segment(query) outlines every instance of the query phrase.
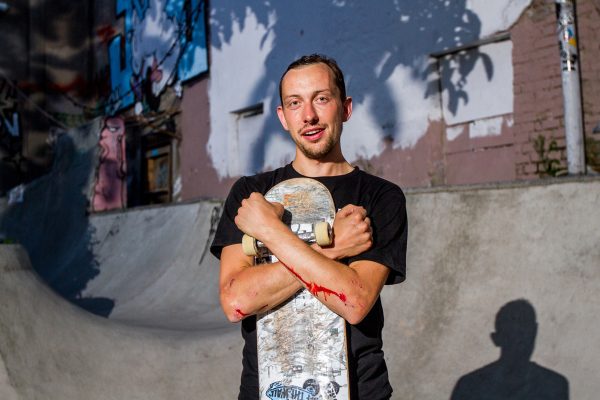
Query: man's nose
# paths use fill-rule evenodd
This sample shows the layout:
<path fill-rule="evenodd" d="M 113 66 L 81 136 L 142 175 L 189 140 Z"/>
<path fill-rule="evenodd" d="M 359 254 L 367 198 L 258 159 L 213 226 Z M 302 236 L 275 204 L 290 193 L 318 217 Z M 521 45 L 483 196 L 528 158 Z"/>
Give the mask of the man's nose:
<path fill-rule="evenodd" d="M 315 124 L 318 120 L 318 116 L 314 107 L 312 103 L 309 103 L 305 106 L 304 111 L 304 122 L 306 123 L 310 123 Z"/>

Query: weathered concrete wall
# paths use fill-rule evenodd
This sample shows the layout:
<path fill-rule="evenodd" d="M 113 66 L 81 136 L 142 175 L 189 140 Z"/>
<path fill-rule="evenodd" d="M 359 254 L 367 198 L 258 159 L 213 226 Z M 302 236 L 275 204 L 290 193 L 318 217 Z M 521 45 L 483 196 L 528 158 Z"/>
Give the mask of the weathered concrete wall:
<path fill-rule="evenodd" d="M 396 399 L 449 399 L 459 378 L 497 360 L 499 352 L 489 334 L 497 330 L 496 343 L 502 344 L 505 357 L 488 368 L 496 372 L 485 390 L 494 394 L 494 387 L 510 388 L 509 380 L 530 393 L 540 385 L 547 387 L 568 380 L 571 399 L 593 399 L 600 390 L 597 376 L 597 338 L 600 327 L 594 316 L 600 313 L 599 283 L 600 247 L 600 179 L 554 181 L 536 185 L 476 187 L 408 193 L 409 229 L 408 278 L 403 284 L 384 288 L 383 297 L 386 320 L 384 346 Z M 47 289 L 30 269 L 25 255 L 15 246 L 0 246 L 0 395 L 7 398 L 42 399 L 187 399 L 191 398 L 234 399 L 239 380 L 241 341 L 237 326 L 205 329 L 189 325 L 187 330 L 152 330 L 96 317 L 64 301 Z M 136 226 L 149 227 L 174 207 L 174 214 L 186 216 L 188 205 L 138 211 L 140 215 L 107 214 L 94 223 L 99 234 L 116 225 L 124 231 Z M 189 279 L 167 279 L 173 292 L 164 295 L 172 300 L 174 292 L 187 297 L 199 283 Z M 209 232 L 213 207 L 209 201 L 192 206 L 206 226 L 197 232 Z M 155 297 L 139 303 L 160 311 L 165 284 L 160 288 L 150 292 Z M 114 284 L 127 279 L 130 285 L 147 276 L 130 275 L 113 270 Z M 215 281 L 218 268 L 199 268 L 198 272 L 206 282 Z M 502 315 L 515 322 L 495 325 L 495 319 L 502 307 Z M 529 307 L 537 314 L 537 325 L 525 318 Z M 535 340 L 535 350 L 529 363 L 528 340 Z M 519 367 L 537 372 L 529 380 Z M 188 244 L 182 244 L 181 251 L 198 251 Z M 215 260 L 204 259 L 202 264 L 214 266 Z M 170 238 L 169 246 L 175 246 L 179 238 Z M 514 301 L 523 298 L 530 304 Z M 134 240 L 137 247 L 145 242 Z"/>
<path fill-rule="evenodd" d="M 384 343 L 393 386 L 401 399 L 448 399 L 459 378 L 498 359 L 499 350 L 489 336 L 494 330 L 494 320 L 501 307 L 516 299 L 527 299 L 537 314 L 537 336 L 532 360 L 540 365 L 564 376 L 568 380 L 572 399 L 594 399 L 600 390 L 597 374 L 599 356 L 597 342 L 600 326 L 595 317 L 600 311 L 600 245 L 600 180 L 543 185 L 412 193 L 407 196 L 409 217 L 409 252 L 408 275 L 406 283 L 384 289 L 383 296 L 386 319 Z M 494 365 L 496 374 L 487 384 L 488 393 L 493 393 L 493 384 L 510 391 L 510 384 L 520 383 L 529 392 L 537 384 L 552 385 L 552 373 L 536 380 L 527 378 L 516 366 L 527 362 L 527 350 L 523 349 L 521 358 L 514 356 Z M 526 326 L 519 324 L 513 337 L 513 350 L 526 340 Z"/>

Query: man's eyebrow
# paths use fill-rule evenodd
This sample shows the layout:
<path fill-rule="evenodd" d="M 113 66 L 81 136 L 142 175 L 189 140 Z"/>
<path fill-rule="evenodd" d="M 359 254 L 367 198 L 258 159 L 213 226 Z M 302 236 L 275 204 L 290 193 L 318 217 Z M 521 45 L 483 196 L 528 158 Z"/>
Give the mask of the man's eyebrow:
<path fill-rule="evenodd" d="M 331 89 L 327 88 L 323 89 L 319 89 L 312 92 L 312 96 L 324 93 L 331 94 L 333 93 Z M 283 99 L 286 100 L 292 98 L 299 98 L 303 97 L 299 94 L 291 94 L 284 96 Z"/>

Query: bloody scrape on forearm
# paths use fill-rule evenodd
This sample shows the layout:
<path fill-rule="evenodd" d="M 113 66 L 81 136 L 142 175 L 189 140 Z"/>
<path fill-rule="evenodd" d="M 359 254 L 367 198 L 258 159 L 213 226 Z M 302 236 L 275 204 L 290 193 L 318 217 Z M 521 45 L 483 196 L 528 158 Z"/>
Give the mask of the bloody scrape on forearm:
<path fill-rule="evenodd" d="M 336 292 L 332 290 L 325 287 L 319 285 L 313 282 L 309 282 L 305 280 L 291 267 L 283 263 L 282 263 L 287 269 L 303 283 L 312 295 L 317 296 L 319 292 L 323 293 L 323 296 L 326 300 L 328 295 L 333 295 L 337 297 L 345 304 L 347 299 L 345 294 L 341 292 Z"/>

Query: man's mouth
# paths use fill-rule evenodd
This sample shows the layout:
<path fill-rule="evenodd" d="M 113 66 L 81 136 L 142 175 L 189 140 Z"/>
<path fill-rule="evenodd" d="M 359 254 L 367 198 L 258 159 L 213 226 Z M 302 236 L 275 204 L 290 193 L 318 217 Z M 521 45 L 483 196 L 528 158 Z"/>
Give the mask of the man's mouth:
<path fill-rule="evenodd" d="M 307 140 L 312 141 L 316 141 L 322 137 L 325 131 L 325 129 L 320 127 L 318 128 L 311 128 L 305 129 L 301 132 L 301 136 Z"/>

